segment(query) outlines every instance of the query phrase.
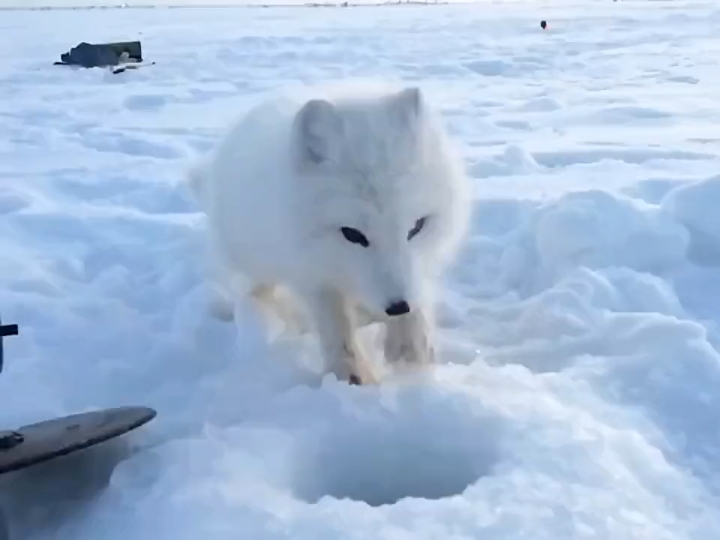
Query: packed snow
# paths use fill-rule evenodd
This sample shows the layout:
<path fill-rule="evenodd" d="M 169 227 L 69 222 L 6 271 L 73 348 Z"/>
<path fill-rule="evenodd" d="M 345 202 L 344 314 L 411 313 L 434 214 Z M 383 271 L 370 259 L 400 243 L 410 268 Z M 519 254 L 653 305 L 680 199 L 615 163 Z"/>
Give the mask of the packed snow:
<path fill-rule="evenodd" d="M 720 111 L 719 7 L 709 2 L 567 2 L 550 6 L 529 2 L 370 9 L 212 9 L 4 12 L 0 18 L 0 311 L 4 321 L 20 324 L 20 335 L 6 340 L 6 367 L 0 378 L 0 426 L 10 428 L 66 414 L 122 405 L 147 405 L 159 411 L 156 420 L 110 444 L 0 477 L 0 502 L 12 540 L 292 539 L 297 540 L 487 540 L 496 539 L 707 540 L 720 537 Z M 471 234 L 446 280 L 439 315 L 441 338 L 437 368 L 424 376 L 389 379 L 378 386 L 351 386 L 321 375 L 312 342 L 265 342 L 249 307 L 233 325 L 209 318 L 202 280 L 202 218 L 182 181 L 190 159 L 211 149 L 242 109 L 277 87 L 349 77 L 401 79 L 421 86 L 442 112 L 454 137 L 463 145 L 476 200 Z M 141 39 L 149 66 L 120 74 L 51 65 L 77 42 Z"/>

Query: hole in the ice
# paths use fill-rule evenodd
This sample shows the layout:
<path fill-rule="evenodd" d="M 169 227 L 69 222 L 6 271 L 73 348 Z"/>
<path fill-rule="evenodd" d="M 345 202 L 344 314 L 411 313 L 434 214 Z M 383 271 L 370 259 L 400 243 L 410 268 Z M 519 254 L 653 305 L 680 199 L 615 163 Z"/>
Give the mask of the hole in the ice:
<path fill-rule="evenodd" d="M 494 426 L 478 425 L 478 420 L 446 419 L 400 426 L 385 426 L 379 430 L 376 426 L 355 424 L 341 428 L 317 441 L 300 464 L 294 492 L 297 497 L 309 503 L 316 503 L 325 496 L 364 502 L 372 506 L 391 505 L 405 498 L 420 498 L 435 500 L 461 494 L 465 489 L 490 473 L 497 460 L 497 430 Z M 440 425 L 446 420 L 449 425 Z"/>

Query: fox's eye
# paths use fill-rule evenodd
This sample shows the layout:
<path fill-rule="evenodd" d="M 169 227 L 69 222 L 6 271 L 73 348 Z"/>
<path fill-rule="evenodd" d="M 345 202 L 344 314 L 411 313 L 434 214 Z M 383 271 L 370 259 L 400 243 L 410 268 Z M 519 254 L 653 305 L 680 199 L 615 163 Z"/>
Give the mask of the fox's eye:
<path fill-rule="evenodd" d="M 407 237 L 408 241 L 410 240 L 422 230 L 424 226 L 426 221 L 426 217 L 421 217 L 423 218 L 418 219 L 415 224 L 413 228 L 409 231 Z"/>
<path fill-rule="evenodd" d="M 360 245 L 364 247 L 369 247 L 369 242 L 363 233 L 358 230 L 354 228 L 348 227 L 343 227 L 340 229 L 345 239 L 352 243 Z"/>

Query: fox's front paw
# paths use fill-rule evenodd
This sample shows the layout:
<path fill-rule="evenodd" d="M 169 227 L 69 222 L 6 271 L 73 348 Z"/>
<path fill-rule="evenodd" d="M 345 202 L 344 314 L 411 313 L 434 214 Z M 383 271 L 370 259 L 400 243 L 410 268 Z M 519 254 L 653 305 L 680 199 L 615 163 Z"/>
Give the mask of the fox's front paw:
<path fill-rule="evenodd" d="M 348 379 L 348 383 L 351 385 L 364 385 L 379 384 L 379 379 L 372 373 L 368 373 L 363 376 L 360 376 L 355 374 L 351 374 Z"/>
<path fill-rule="evenodd" d="M 422 332 L 414 335 L 407 348 L 406 357 L 410 363 L 414 364 L 423 365 L 434 363 L 435 353 L 427 331 Z"/>
<path fill-rule="evenodd" d="M 423 333 L 419 334 L 414 334 L 402 345 L 402 354 L 401 358 L 407 363 L 413 365 L 426 365 L 434 362 L 434 350 L 428 338 L 427 334 Z"/>
<path fill-rule="evenodd" d="M 429 364 L 434 362 L 434 349 L 431 342 L 429 330 L 426 320 L 422 313 L 418 312 L 393 319 L 388 323 L 385 344 L 385 354 L 387 362 L 394 364 L 402 362 L 415 365 Z"/>
<path fill-rule="evenodd" d="M 372 365 L 364 355 L 355 347 L 345 347 L 343 358 L 339 365 L 340 369 L 336 369 L 335 373 L 339 380 L 347 380 L 350 385 L 360 385 L 377 384 L 379 380 L 373 369 Z"/>

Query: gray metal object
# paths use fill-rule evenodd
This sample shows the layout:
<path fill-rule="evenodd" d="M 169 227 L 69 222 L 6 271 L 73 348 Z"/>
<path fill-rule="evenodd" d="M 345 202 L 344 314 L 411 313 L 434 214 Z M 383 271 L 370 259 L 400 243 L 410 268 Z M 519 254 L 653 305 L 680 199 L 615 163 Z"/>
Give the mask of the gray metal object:
<path fill-rule="evenodd" d="M 0 431 L 0 451 L 5 450 L 11 449 L 20 444 L 24 441 L 24 436 L 16 431 L 11 431 L 8 430 L 4 431 Z"/>
<path fill-rule="evenodd" d="M 14 430 L 0 431 L 0 474 L 14 471 L 89 447 L 122 435 L 147 423 L 157 415 L 156 411 L 150 408 L 133 406 L 113 408 L 72 415 L 27 425 Z M 2 325 L 0 320 L 0 373 L 3 366 L 3 338 L 20 334 L 17 325 Z"/>
<path fill-rule="evenodd" d="M 18 470 L 87 448 L 122 435 L 147 423 L 155 417 L 156 413 L 153 409 L 145 407 L 120 407 L 66 416 L 21 427 L 14 432 L 22 438 L 20 442 L 8 448 L 0 448 L 0 474 Z"/>
<path fill-rule="evenodd" d="M 4 361 L 3 338 L 18 335 L 19 331 L 18 329 L 18 325 L 14 324 L 8 325 L 3 325 L 0 318 L 0 373 L 2 372 Z"/>

